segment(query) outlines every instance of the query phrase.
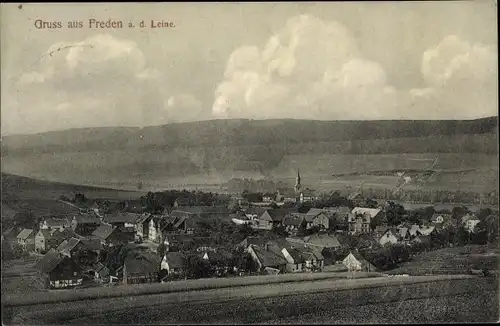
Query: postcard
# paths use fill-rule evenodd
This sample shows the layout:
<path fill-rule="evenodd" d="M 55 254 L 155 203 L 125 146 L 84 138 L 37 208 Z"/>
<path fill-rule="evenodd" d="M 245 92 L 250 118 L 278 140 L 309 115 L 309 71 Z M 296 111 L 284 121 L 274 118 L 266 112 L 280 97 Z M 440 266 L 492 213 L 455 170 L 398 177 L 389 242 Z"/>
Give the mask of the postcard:
<path fill-rule="evenodd" d="M 498 41 L 496 0 L 477 1 L 291 2 L 59 3 L 1 3 L 1 153 L 2 319 L 4 325 L 97 324 L 385 324 L 498 322 L 499 318 L 499 282 Z"/>

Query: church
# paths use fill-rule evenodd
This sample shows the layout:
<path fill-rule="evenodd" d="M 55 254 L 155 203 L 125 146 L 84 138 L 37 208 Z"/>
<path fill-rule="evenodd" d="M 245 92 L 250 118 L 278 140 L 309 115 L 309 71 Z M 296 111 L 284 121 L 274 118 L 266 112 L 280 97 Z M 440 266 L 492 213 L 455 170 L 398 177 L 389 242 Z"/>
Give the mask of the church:
<path fill-rule="evenodd" d="M 286 189 L 282 191 L 278 190 L 277 197 L 277 201 L 288 202 L 302 203 L 306 202 L 310 202 L 316 199 L 316 197 L 313 190 L 307 188 L 305 189 L 302 188 L 300 172 L 301 171 L 297 170 L 297 174 L 293 190 Z"/>

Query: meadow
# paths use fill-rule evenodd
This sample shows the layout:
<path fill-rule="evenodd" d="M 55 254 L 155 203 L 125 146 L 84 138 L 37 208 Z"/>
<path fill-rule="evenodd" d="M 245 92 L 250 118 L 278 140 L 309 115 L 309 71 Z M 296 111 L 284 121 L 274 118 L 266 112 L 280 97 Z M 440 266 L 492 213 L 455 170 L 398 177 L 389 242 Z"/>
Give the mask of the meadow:
<path fill-rule="evenodd" d="M 2 156 L 2 168 L 5 172 L 60 182 L 99 187 L 105 187 L 131 191 L 137 191 L 137 184 L 141 181 L 144 191 L 157 191 L 169 189 L 181 189 L 225 192 L 225 183 L 232 178 L 244 178 L 261 179 L 266 177 L 272 180 L 288 182 L 293 185 L 297 170 L 300 169 L 303 185 L 319 190 L 344 190 L 361 186 L 377 188 L 395 189 L 398 180 L 398 176 L 357 176 L 333 177 L 332 174 L 411 168 L 416 169 L 428 169 L 435 158 L 439 158 L 436 168 L 444 170 L 467 169 L 477 170 L 460 174 L 442 174 L 437 176 L 436 180 L 425 185 L 424 188 L 485 192 L 497 189 L 498 179 L 497 155 L 462 153 L 373 154 L 315 154 L 285 155 L 279 163 L 264 175 L 258 171 L 233 169 L 228 161 L 228 167 L 213 168 L 201 173 L 196 166 L 198 163 L 185 156 L 166 151 L 144 151 L 135 155 L 124 155 L 120 150 L 111 150 L 93 155 L 86 153 L 62 153 L 56 156 L 49 154 L 32 154 L 29 159 L 20 159 L 15 156 Z M 33 160 L 38 160 L 38 165 L 29 164 Z M 408 184 L 408 189 L 416 188 L 416 185 Z M 104 192 L 100 196 L 110 196 L 109 192 Z"/>

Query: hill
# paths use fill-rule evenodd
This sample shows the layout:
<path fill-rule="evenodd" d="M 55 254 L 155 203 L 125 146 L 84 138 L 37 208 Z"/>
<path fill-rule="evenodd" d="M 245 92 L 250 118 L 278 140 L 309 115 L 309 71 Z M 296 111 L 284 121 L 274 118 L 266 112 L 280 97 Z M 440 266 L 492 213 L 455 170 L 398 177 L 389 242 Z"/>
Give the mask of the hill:
<path fill-rule="evenodd" d="M 36 179 L 1 172 L 1 183 L 2 201 L 7 201 L 12 199 L 29 200 L 58 200 L 61 195 L 71 197 L 77 193 L 82 193 L 91 198 L 122 199 L 137 198 L 144 193 L 97 187 L 70 184 Z"/>
<path fill-rule="evenodd" d="M 154 126 L 142 128 L 121 127 L 72 129 L 31 135 L 16 135 L 2 137 L 2 152 L 7 154 L 12 151 L 34 153 L 89 151 L 101 150 L 105 148 L 137 148 L 146 149 L 151 147 L 159 149 L 229 146 L 234 147 L 279 144 L 347 142 L 379 139 L 395 139 L 465 135 L 495 134 L 498 127 L 497 117 L 492 117 L 474 120 L 423 120 L 413 121 L 407 120 L 375 121 L 326 121 L 281 119 L 283 120 L 215 120 Z M 363 146 L 352 149 L 359 154 L 366 153 Z M 447 151 L 443 145 L 444 152 L 448 152 L 454 147 L 452 143 Z M 387 153 L 387 148 L 376 151 L 380 153 Z"/>
<path fill-rule="evenodd" d="M 415 275 L 438 274 L 466 274 L 472 269 L 481 269 L 486 268 L 493 272 L 498 273 L 498 267 L 500 254 L 497 243 L 489 246 L 483 245 L 471 245 L 462 247 L 448 248 L 441 249 L 420 254 L 416 256 L 410 261 L 403 264 L 404 265 L 387 273 L 391 274 L 406 274 Z"/>
<path fill-rule="evenodd" d="M 97 185 L 125 189 L 133 189 L 140 180 L 148 190 L 180 187 L 187 188 L 191 185 L 202 185 L 207 190 L 221 190 L 220 186 L 232 178 L 271 178 L 280 179 L 293 178 L 298 167 L 304 174 L 304 181 L 314 183 L 326 181 L 332 173 L 361 172 L 372 169 L 411 168 L 427 168 L 434 158 L 440 156 L 440 168 L 478 168 L 482 171 L 465 176 L 468 181 L 456 187 L 480 185 L 489 188 L 496 187 L 496 183 L 489 184 L 497 177 L 498 165 L 496 161 L 498 140 L 497 135 L 498 124 L 496 116 L 477 120 L 455 121 L 326 121 L 294 120 L 216 120 L 139 128 L 91 128 L 49 132 L 40 134 L 7 136 L 2 138 L 2 171 L 17 174 L 69 183 Z M 393 187 L 393 179 L 386 181 Z"/>

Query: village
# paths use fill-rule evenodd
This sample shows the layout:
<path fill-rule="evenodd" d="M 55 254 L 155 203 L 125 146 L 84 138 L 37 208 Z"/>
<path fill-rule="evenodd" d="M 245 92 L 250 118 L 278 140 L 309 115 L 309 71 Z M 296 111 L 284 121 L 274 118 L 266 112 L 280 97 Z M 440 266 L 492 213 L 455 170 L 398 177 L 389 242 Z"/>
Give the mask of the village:
<path fill-rule="evenodd" d="M 219 277 L 239 277 L 248 275 L 327 272 L 382 272 L 396 268 L 420 253 L 447 247 L 495 242 L 498 231 L 498 212 L 488 208 L 473 212 L 463 207 L 457 207 L 450 211 L 435 211 L 432 206 L 411 212 L 390 201 L 378 202 L 356 191 L 343 197 L 339 191 L 317 195 L 314 190 L 302 187 L 301 175 L 297 172 L 294 188 L 265 194 L 245 193 L 218 197 L 215 193 L 205 194 L 206 203 L 193 199 L 192 193 L 181 191 L 170 206 L 152 193 L 135 202 L 127 201 L 114 206 L 105 201 L 87 199 L 84 194 L 77 194 L 72 198 L 63 197 L 61 201 L 79 208 L 80 213 L 69 216 L 46 216 L 39 219 L 33 228 L 10 227 L 2 233 L 2 248 L 10 248 L 10 253 L 4 250 L 3 257 L 36 257 L 35 269 L 38 287 L 49 289 L 77 288 L 123 284 L 166 282 L 194 278 Z"/>

